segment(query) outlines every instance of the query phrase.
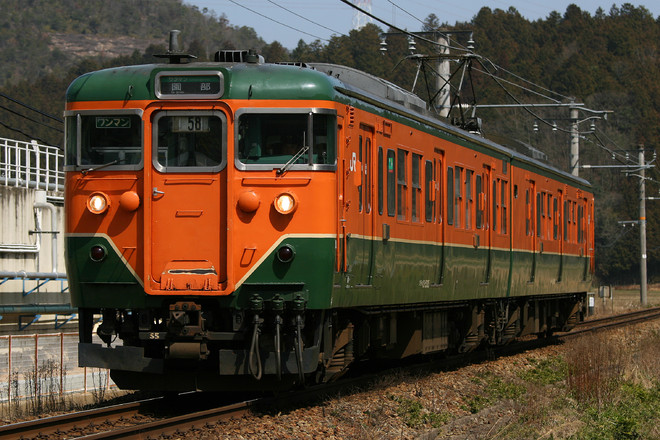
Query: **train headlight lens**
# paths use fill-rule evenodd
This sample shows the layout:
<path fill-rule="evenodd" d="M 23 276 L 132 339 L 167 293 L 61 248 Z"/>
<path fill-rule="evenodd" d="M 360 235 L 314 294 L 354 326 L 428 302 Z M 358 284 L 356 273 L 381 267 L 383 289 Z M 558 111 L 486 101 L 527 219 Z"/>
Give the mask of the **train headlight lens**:
<path fill-rule="evenodd" d="M 277 259 L 283 263 L 288 263 L 292 261 L 295 256 L 295 251 L 293 247 L 290 245 L 286 244 L 279 248 L 277 252 Z"/>
<path fill-rule="evenodd" d="M 102 214 L 108 209 L 109 205 L 109 198 L 103 193 L 97 192 L 90 195 L 87 202 L 87 208 L 91 213 L 96 214 Z"/>
<path fill-rule="evenodd" d="M 107 253 L 105 248 L 99 245 L 95 245 L 91 247 L 90 252 L 90 256 L 91 260 L 95 262 L 99 262 L 103 260 L 106 256 Z"/>
<path fill-rule="evenodd" d="M 293 194 L 289 193 L 282 193 L 275 198 L 274 202 L 274 206 L 278 213 L 286 215 L 293 213 L 297 207 L 297 203 L 296 199 Z"/>

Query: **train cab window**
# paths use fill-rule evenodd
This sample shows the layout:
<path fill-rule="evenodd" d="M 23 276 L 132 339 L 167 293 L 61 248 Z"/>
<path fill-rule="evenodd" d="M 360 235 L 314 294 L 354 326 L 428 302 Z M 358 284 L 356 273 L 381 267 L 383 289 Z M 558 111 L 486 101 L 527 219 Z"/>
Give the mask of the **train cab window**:
<path fill-rule="evenodd" d="M 420 173 L 420 167 L 422 156 L 418 154 L 413 153 L 412 158 L 412 221 L 419 222 L 420 220 L 421 186 Z"/>
<path fill-rule="evenodd" d="M 226 155 L 226 125 L 224 116 L 221 112 L 199 111 L 168 111 L 157 113 L 154 122 L 154 165 L 161 171 L 173 171 L 177 172 L 192 171 L 208 171 L 219 168 L 224 162 Z"/>
<path fill-rule="evenodd" d="M 66 121 L 66 166 L 74 166 L 103 165 L 111 169 L 137 169 L 141 167 L 142 161 L 142 141 L 143 125 L 140 111 L 122 112 L 105 112 L 69 112 L 65 113 Z"/>
<path fill-rule="evenodd" d="M 393 217 L 396 215 L 396 205 L 395 196 L 396 186 L 395 163 L 395 152 L 389 148 L 387 151 L 387 208 L 388 216 Z"/>
<path fill-rule="evenodd" d="M 336 162 L 336 115 L 334 110 L 318 109 L 279 109 L 245 108 L 237 111 L 237 122 L 235 126 L 236 152 L 236 164 L 239 169 L 279 169 L 286 164 L 288 169 L 334 169 Z"/>

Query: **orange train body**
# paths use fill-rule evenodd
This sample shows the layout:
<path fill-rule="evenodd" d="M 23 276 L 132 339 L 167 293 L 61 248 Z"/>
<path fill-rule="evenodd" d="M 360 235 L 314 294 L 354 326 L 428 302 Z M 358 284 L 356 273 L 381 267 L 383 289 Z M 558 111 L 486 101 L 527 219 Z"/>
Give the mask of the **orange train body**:
<path fill-rule="evenodd" d="M 329 380 L 343 373 L 355 358 L 400 357 L 418 353 L 471 350 L 482 344 L 501 344 L 518 335 L 568 329 L 579 319 L 593 270 L 593 197 L 588 183 L 443 122 L 424 110 L 423 101 L 384 81 L 339 65 L 287 66 L 263 64 L 255 57 L 228 61 L 220 52 L 215 63 L 167 64 L 117 68 L 83 75 L 68 88 L 66 110 L 66 162 L 67 261 L 73 301 L 80 310 L 80 363 L 85 366 L 109 368 L 119 387 L 168 390 L 278 388 L 312 380 Z M 103 318 L 93 336 L 95 315 Z"/>

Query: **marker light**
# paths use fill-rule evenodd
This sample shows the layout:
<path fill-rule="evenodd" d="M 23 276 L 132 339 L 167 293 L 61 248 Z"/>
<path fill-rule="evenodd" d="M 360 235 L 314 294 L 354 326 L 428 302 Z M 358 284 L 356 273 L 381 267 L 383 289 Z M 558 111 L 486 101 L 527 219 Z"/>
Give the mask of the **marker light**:
<path fill-rule="evenodd" d="M 281 214 L 285 215 L 293 213 L 297 207 L 297 202 L 295 197 L 290 193 L 282 193 L 275 198 L 274 202 L 274 206 L 277 211 Z"/>
<path fill-rule="evenodd" d="M 277 250 L 277 259 L 283 263 L 288 263 L 292 261 L 295 256 L 295 251 L 293 247 L 290 245 L 286 244 Z"/>
<path fill-rule="evenodd" d="M 95 262 L 99 262 L 103 260 L 106 256 L 106 250 L 103 246 L 97 245 L 95 245 L 91 247 L 90 252 L 90 259 Z"/>
<path fill-rule="evenodd" d="M 108 209 L 109 205 L 109 199 L 104 193 L 96 192 L 91 194 L 87 201 L 87 208 L 91 213 L 96 214 L 102 214 Z"/>

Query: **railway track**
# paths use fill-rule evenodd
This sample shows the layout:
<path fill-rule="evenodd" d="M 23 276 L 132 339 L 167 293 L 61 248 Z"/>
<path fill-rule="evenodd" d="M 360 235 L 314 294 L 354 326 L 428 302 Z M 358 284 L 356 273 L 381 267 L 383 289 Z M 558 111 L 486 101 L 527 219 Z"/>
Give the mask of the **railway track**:
<path fill-rule="evenodd" d="M 155 420 L 151 414 L 157 414 L 172 406 L 173 399 L 155 398 L 25 422 L 8 425 L 0 427 L 0 440 L 8 439 L 55 438 L 102 439 L 144 439 L 181 434 L 191 430 L 211 427 L 221 421 L 242 417 L 254 409 L 274 407 L 280 405 L 312 400 L 324 395 L 331 395 L 345 389 L 365 386 L 383 373 L 378 373 L 290 392 L 274 398 L 259 398 L 195 411 L 194 406 L 199 403 L 195 393 L 176 396 L 176 408 L 190 408 L 189 412 L 166 416 Z M 626 326 L 660 318 L 660 307 L 656 307 L 623 314 L 589 320 L 579 324 L 570 332 L 554 335 L 559 339 L 575 338 L 586 333 Z M 474 352 L 464 356 L 454 356 L 431 362 L 425 362 L 423 367 L 414 366 L 410 368 L 429 370 L 456 368 L 469 363 L 478 362 L 493 356 L 501 356 L 548 344 L 541 339 L 524 343 L 517 349 L 510 346 L 482 352 Z"/>

